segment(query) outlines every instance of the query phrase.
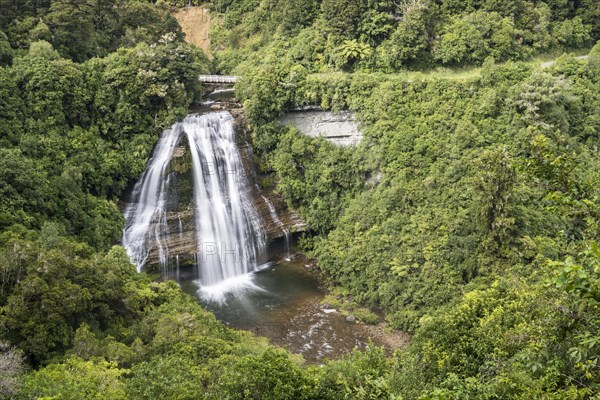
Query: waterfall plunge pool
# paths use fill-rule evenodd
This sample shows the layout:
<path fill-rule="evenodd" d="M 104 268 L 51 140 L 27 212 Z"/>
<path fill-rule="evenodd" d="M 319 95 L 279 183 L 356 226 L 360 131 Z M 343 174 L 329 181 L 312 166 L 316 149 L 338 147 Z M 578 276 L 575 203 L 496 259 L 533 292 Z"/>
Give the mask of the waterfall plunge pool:
<path fill-rule="evenodd" d="M 321 303 L 326 293 L 314 272 L 306 267 L 306 261 L 302 256 L 297 256 L 291 261 L 282 260 L 268 263 L 261 269 L 245 276 L 225 294 L 220 290 L 215 298 L 199 286 L 198 271 L 195 267 L 181 267 L 176 279 L 185 292 L 197 298 L 204 307 L 212 312 L 229 327 L 251 331 L 260 336 L 268 338 L 272 343 L 286 348 L 293 353 L 302 355 L 308 363 L 318 363 L 327 358 L 336 358 L 349 353 L 356 347 L 364 350 L 370 338 L 378 345 L 385 344 L 379 334 L 375 333 L 373 327 L 348 323 L 343 315 L 336 311 L 323 309 Z"/>

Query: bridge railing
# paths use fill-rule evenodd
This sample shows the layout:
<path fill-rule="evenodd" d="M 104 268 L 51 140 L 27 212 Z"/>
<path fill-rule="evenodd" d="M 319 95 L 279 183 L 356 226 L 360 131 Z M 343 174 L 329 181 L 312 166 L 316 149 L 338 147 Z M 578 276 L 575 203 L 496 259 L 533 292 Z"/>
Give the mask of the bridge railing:
<path fill-rule="evenodd" d="M 238 77 L 236 76 L 232 76 L 212 75 L 199 75 L 199 80 L 204 83 L 212 83 L 231 84 L 235 84 L 237 81 Z"/>

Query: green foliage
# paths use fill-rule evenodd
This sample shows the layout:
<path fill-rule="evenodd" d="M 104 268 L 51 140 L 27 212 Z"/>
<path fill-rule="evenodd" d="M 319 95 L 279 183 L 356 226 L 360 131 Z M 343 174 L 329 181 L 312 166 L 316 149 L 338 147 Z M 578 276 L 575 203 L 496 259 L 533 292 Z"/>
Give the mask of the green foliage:
<path fill-rule="evenodd" d="M 394 31 L 388 40 L 382 43 L 378 50 L 380 52 L 379 57 L 382 64 L 392 70 L 399 70 L 404 66 L 417 62 L 421 62 L 428 59 L 428 53 L 430 49 L 430 35 L 433 29 L 433 20 L 432 16 L 433 2 L 422 0 L 423 1 L 406 2 L 405 7 L 402 12 L 402 19 L 397 25 Z"/>
<path fill-rule="evenodd" d="M 55 34 L 54 44 L 63 54 L 69 56 L 77 61 L 82 61 L 98 53 L 101 47 L 97 40 L 101 38 L 95 36 L 93 19 L 96 10 L 90 2 L 79 0 L 59 0 L 52 2 L 51 8 L 45 18 L 50 29 Z"/>
<path fill-rule="evenodd" d="M 564 263 L 552 263 L 556 267 L 563 267 L 562 272 L 557 282 L 557 287 L 576 297 L 581 302 L 591 307 L 597 307 L 600 302 L 600 280 L 597 279 L 600 272 L 600 250 L 597 244 L 593 243 L 587 256 L 588 265 L 582 266 L 576 264 L 572 258 L 567 259 Z"/>
<path fill-rule="evenodd" d="M 346 399 L 350 398 L 365 399 L 377 399 L 390 398 L 390 392 L 387 379 L 387 374 L 389 370 L 388 362 L 383 349 L 370 346 L 364 352 L 356 351 L 338 361 L 331 361 L 322 366 L 318 372 L 314 398 L 333 399 Z"/>
<path fill-rule="evenodd" d="M 58 236 L 55 228 L 49 227 L 40 233 L 40 247 L 30 243 L 18 241 L 10 241 L 2 255 L 13 261 L 5 267 L 20 277 L 4 288 L 6 301 L 3 306 L 3 320 L 1 328 L 5 337 L 9 338 L 35 360 L 40 361 L 65 350 L 71 345 L 75 331 L 83 321 L 92 325 L 106 326 L 118 322 L 118 318 L 139 311 L 126 305 L 131 294 L 126 286 L 127 280 L 133 280 L 136 272 L 121 249 L 113 249 L 104 259 L 86 260 L 90 253 L 89 247 L 69 242 L 66 238 Z M 67 257 L 75 257 L 72 262 Z"/>
<path fill-rule="evenodd" d="M 207 397 L 217 399 L 252 399 L 263 398 L 292 400 L 306 398 L 306 393 L 309 388 L 309 383 L 301 369 L 293 363 L 285 352 L 279 350 L 269 349 L 259 355 L 251 355 L 240 357 L 227 357 L 220 361 L 219 369 L 214 372 L 219 375 L 218 388 L 214 388 L 215 392 Z"/>
<path fill-rule="evenodd" d="M 433 54 L 436 59 L 446 64 L 473 64 L 481 63 L 486 57 L 491 56 L 496 60 L 517 59 L 522 58 L 527 50 L 515 45 L 518 33 L 510 19 L 495 12 L 478 11 L 461 17 L 453 18 L 451 23 L 447 26 L 439 43 L 435 48 Z"/>
<path fill-rule="evenodd" d="M 510 240 L 515 234 L 515 213 L 511 208 L 517 176 L 506 149 L 499 151 L 488 151 L 483 153 L 476 162 L 482 172 L 476 185 L 476 190 L 479 196 L 477 207 L 477 221 L 479 232 L 482 238 L 480 245 L 482 254 L 487 254 L 493 257 L 505 256 L 508 244 L 511 248 L 517 244 Z"/>
<path fill-rule="evenodd" d="M 39 169 L 31 160 L 23 156 L 22 152 L 17 149 L 0 149 L 0 169 L 3 184 L 0 188 L 0 223 L 4 228 L 15 223 L 21 223 L 27 225 L 34 225 L 40 221 L 45 209 L 50 205 L 46 203 L 51 192 L 44 171 Z"/>
<path fill-rule="evenodd" d="M 13 55 L 13 51 L 8 40 L 8 38 L 5 33 L 0 30 L 0 66 L 10 65 L 12 63 Z"/>
<path fill-rule="evenodd" d="M 28 376 L 25 381 L 22 390 L 22 395 L 27 398 L 55 398 L 59 395 L 61 399 L 68 399 L 72 400 L 84 398 L 89 399 L 126 399 L 122 383 L 118 380 L 124 371 L 120 370 L 113 364 L 106 362 L 98 362 L 86 361 L 75 358 L 71 358 L 60 364 L 53 364 Z"/>
<path fill-rule="evenodd" d="M 600 323 L 599 313 L 600 301 L 600 252 L 597 243 L 592 243 L 588 250 L 583 254 L 582 262 L 578 263 L 570 257 L 564 262 L 555 262 L 550 264 L 556 271 L 556 287 L 569 295 L 570 305 L 578 317 L 577 321 L 573 327 L 574 332 L 568 353 L 571 361 L 575 364 L 574 373 L 581 383 L 593 391 L 600 389 L 598 367 L 600 363 L 600 336 L 597 329 Z"/>
<path fill-rule="evenodd" d="M 182 32 L 166 9 L 144 1 L 90 0 L 0 1 L 0 256 L 0 396 L 30 398 L 182 398 L 369 399 L 390 398 L 423 399 L 590 398 L 599 390 L 599 252 L 594 242 L 600 241 L 599 144 L 600 74 L 597 45 L 587 61 L 564 56 L 543 72 L 526 64 L 494 64 L 494 60 L 522 59 L 543 51 L 586 46 L 598 37 L 598 7 L 594 1 L 402 1 L 214 1 L 213 44 L 217 69 L 243 75 L 236 89 L 245 106 L 261 173 L 308 222 L 315 236 L 301 241 L 329 279 L 357 304 L 382 308 L 390 325 L 414 333 L 410 346 L 390 359 L 374 346 L 320 366 L 304 367 L 300 360 L 248 333 L 226 328 L 172 282 L 156 283 L 135 271 L 122 247 L 112 247 L 121 235 L 122 217 L 116 202 L 130 182 L 142 173 L 157 133 L 183 114 L 202 91 L 196 76 L 208 71 L 209 61 L 200 51 L 182 43 Z M 318 105 L 328 110 L 355 110 L 365 134 L 361 145 L 343 148 L 278 125 L 277 119 L 293 106 Z M 334 70 L 391 72 L 406 68 L 482 63 L 481 75 L 428 81 L 376 73 L 341 73 Z M 360 320 L 376 323 L 376 316 L 362 308 L 351 308 Z M 25 371 L 22 355 L 33 369 Z"/>
<path fill-rule="evenodd" d="M 598 161 L 595 149 L 598 77 L 594 51 L 588 61 L 564 57 L 545 73 L 524 64 L 497 64 L 487 57 L 480 75 L 466 80 L 406 81 L 402 77 L 359 74 L 307 75 L 277 105 L 321 104 L 325 109 L 355 108 L 365 133 L 362 144 L 354 148 L 338 148 L 320 139 L 301 137 L 291 129 L 265 123 L 280 115 L 266 113 L 260 123 L 252 122 L 254 141 L 264 160 L 263 171 L 276 173 L 278 189 L 319 235 L 302 242 L 324 273 L 357 302 L 385 308 L 390 325 L 416 333 L 407 351 L 398 354 L 392 376 L 383 380 L 390 392 L 409 398 L 587 398 L 597 387 L 596 283 L 595 261 L 580 262 L 568 261 L 560 273 L 547 269 L 548 261 L 578 255 L 587 240 L 598 240 Z M 253 88 L 247 87 L 242 98 L 251 102 L 254 113 L 266 110 Z M 328 174 L 329 164 L 338 166 L 336 174 Z M 288 72 L 294 69 L 280 62 L 280 68 Z M 260 74 L 264 66 L 246 70 Z M 275 93 L 278 82 L 270 82 Z"/>
<path fill-rule="evenodd" d="M 270 18 L 270 22 L 280 30 L 282 34 L 287 35 L 293 34 L 310 25 L 317 16 L 317 12 L 319 8 L 319 1 L 315 0 L 280 0 L 273 9 L 270 10 L 271 14 Z"/>
<path fill-rule="evenodd" d="M 147 2 L 114 0 L 54 0 L 50 1 L 29 1 L 23 6 L 3 5 L 2 10 L 7 9 L 15 13 L 0 25 L 7 35 L 13 47 L 27 48 L 29 44 L 39 40 L 49 41 L 65 57 L 80 62 L 93 57 L 104 56 L 123 45 L 133 46 L 140 41 L 152 43 L 168 32 L 173 32 L 182 40 L 183 35 L 178 24 L 168 11 Z"/>
<path fill-rule="evenodd" d="M 598 322 L 596 309 L 598 302 L 590 294 L 598 278 L 597 264 L 598 256 L 597 245 L 583 257 L 587 262 L 583 267 L 569 259 L 565 262 L 552 262 L 547 270 L 532 283 L 512 278 L 494 283 L 490 288 L 471 291 L 459 301 L 436 315 L 421 319 L 422 327 L 412 340 L 409 350 L 398 358 L 393 381 L 397 390 L 408 398 L 413 398 L 424 391 L 432 391 L 422 398 L 437 399 L 449 396 L 487 398 L 540 398 L 552 391 L 554 398 L 586 398 L 597 390 L 598 337 L 593 328 Z"/>
<path fill-rule="evenodd" d="M 342 0 L 322 0 L 321 5 L 322 30 L 324 34 L 328 35 L 335 41 L 342 39 L 354 39 L 357 35 L 362 13 L 365 10 L 366 2 L 362 1 Z"/>
<path fill-rule="evenodd" d="M 589 25 L 584 25 L 580 17 L 576 17 L 571 20 L 568 19 L 563 21 L 560 25 L 555 26 L 553 33 L 553 35 L 558 42 L 563 45 L 569 47 L 578 47 L 590 42 L 591 38 L 590 34 L 591 28 Z"/>
<path fill-rule="evenodd" d="M 3 197 L 0 203 L 0 226 L 7 227 L 17 223 L 37 229 L 47 220 L 60 221 L 70 233 L 98 248 L 107 249 L 118 240 L 121 234 L 122 218 L 115 201 L 129 183 L 141 174 L 154 141 L 154 134 L 185 113 L 188 105 L 202 92 L 196 76 L 207 70 L 208 60 L 199 50 L 179 42 L 175 34 L 168 34 L 153 46 L 141 44 L 132 49 L 123 49 L 103 59 L 94 59 L 82 65 L 62 58 L 49 42 L 34 42 L 25 56 L 15 59 L 13 67 L 0 70 L 3 97 L 0 115 L 0 140 L 3 145 L 0 169 L 4 171 L 0 187 Z"/>
<path fill-rule="evenodd" d="M 315 141 L 302 135 L 295 130 L 288 130 L 277 136 L 277 149 L 272 156 L 270 165 L 281 179 L 279 189 L 287 200 L 289 205 L 300 210 L 310 226 L 320 232 L 326 232 L 332 228 L 344 209 L 347 205 L 346 195 L 355 191 L 360 187 L 362 178 L 360 169 L 352 168 L 353 162 L 351 151 L 341 148 L 337 148 L 324 140 Z"/>
<path fill-rule="evenodd" d="M 591 1 L 577 2 L 537 2 L 530 0 L 503 2 L 494 1 L 416 0 L 395 1 L 303 0 L 290 5 L 289 0 L 259 1 L 213 1 L 210 8 L 217 13 L 212 29 L 213 53 L 220 65 L 219 59 L 255 62 L 266 62 L 273 54 L 290 62 L 302 64 L 309 72 L 327 72 L 343 70 L 392 72 L 408 68 L 431 68 L 443 65 L 480 65 L 489 55 L 498 60 L 522 60 L 540 53 L 590 46 L 599 36 L 597 19 L 600 8 Z M 233 71 L 232 62 L 227 62 L 227 71 Z"/>
<path fill-rule="evenodd" d="M 205 389 L 199 384 L 205 377 L 207 373 L 206 369 L 196 364 L 195 360 L 177 355 L 172 355 L 168 354 L 155 357 L 148 361 L 137 364 L 131 370 L 132 377 L 127 382 L 127 392 L 128 398 L 141 399 L 154 399 L 158 398 L 169 399 L 198 399 L 205 398 Z"/>
<path fill-rule="evenodd" d="M 372 51 L 370 47 L 367 43 L 359 43 L 355 39 L 351 40 L 345 40 L 339 47 L 334 50 L 336 67 L 340 69 L 345 69 L 353 64 L 353 63 L 361 61 L 367 58 L 371 55 Z"/>
<path fill-rule="evenodd" d="M 247 332 L 230 330 L 219 323 L 213 315 L 202 309 L 196 300 L 182 293 L 175 282 L 151 283 L 146 276 L 136 273 L 122 247 L 114 248 L 102 259 L 88 248 L 55 236 L 57 227 L 48 227 L 36 244 L 25 239 L 12 239 L 9 248 L 17 253 L 9 258 L 22 267 L 21 278 L 8 288 L 8 300 L 3 307 L 3 335 L 15 340 L 13 332 L 24 333 L 23 340 L 17 343 L 45 366 L 27 373 L 21 381 L 20 397 L 28 398 L 60 396 L 66 398 L 130 398 L 135 399 L 180 398 L 234 399 L 247 398 L 297 399 L 380 398 L 390 392 L 384 377 L 388 370 L 388 362 L 382 349 L 371 347 L 364 353 L 356 351 L 343 360 L 329 362 L 322 368 L 304 368 L 284 350 L 274 348 Z M 31 346 L 35 344 L 62 345 L 62 352 Z M 59 295 L 68 296 L 69 308 L 61 307 Z M 29 267 L 36 264 L 40 257 L 45 270 Z M 15 369 L 13 375 L 20 377 L 21 370 Z M 52 268 L 60 263 L 60 270 Z"/>

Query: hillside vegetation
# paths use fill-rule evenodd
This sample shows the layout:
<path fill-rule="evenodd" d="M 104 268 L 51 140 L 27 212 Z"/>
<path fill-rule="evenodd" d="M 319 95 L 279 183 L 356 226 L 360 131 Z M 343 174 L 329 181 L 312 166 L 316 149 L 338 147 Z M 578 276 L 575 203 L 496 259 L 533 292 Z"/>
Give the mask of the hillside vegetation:
<path fill-rule="evenodd" d="M 588 61 L 564 57 L 549 71 L 522 64 L 485 62 L 480 77 L 464 80 L 408 81 L 370 74 L 315 76 L 299 74 L 296 67 L 273 61 L 248 73 L 238 87 L 255 128 L 255 147 L 262 153 L 264 172 L 277 174 L 277 188 L 318 234 L 302 243 L 331 281 L 356 302 L 384 309 L 392 326 L 415 333 L 408 350 L 397 354 L 390 384 L 407 398 L 416 398 L 428 392 L 443 399 L 461 393 L 468 398 L 541 398 L 544 393 L 554 393 L 559 399 L 590 395 L 598 389 L 598 285 L 599 171 L 598 139 L 600 66 L 597 45 Z M 366 136 L 356 148 L 340 148 L 269 121 L 289 104 L 316 103 L 326 108 L 351 108 L 358 112 Z M 266 77 L 278 77 L 284 85 Z"/>
<path fill-rule="evenodd" d="M 209 4 L 214 13 L 212 35 L 213 52 L 217 53 L 217 68 L 225 72 L 233 70 L 243 60 L 262 60 L 266 53 L 284 54 L 311 73 L 340 70 L 351 71 L 377 71 L 390 72 L 402 69 L 419 69 L 446 66 L 480 65 L 489 55 L 497 61 L 530 59 L 533 55 L 593 44 L 600 36 L 600 5 L 595 0 L 584 0 L 579 2 L 550 0 L 546 1 L 519 0 L 511 1 L 481 0 L 321 0 L 215 0 Z"/>
<path fill-rule="evenodd" d="M 600 153 L 600 45 L 596 44 L 585 60 L 563 55 L 549 68 L 522 62 L 538 54 L 591 48 L 600 37 L 600 4 L 596 1 L 494 1 L 216 0 L 208 4 L 214 23 L 211 34 L 214 61 L 183 41 L 183 34 L 168 8 L 205 2 L 98 0 L 0 1 L 0 345 L 0 398 L 52 399 L 596 399 L 600 390 Z M 135 270 L 119 243 L 123 222 L 117 201 L 142 173 L 159 132 L 186 113 L 191 103 L 203 94 L 196 75 L 211 72 L 231 72 L 243 76 L 236 88 L 245 108 L 260 173 L 308 223 L 312 231 L 300 243 L 336 289 L 350 301 L 383 310 L 390 325 L 413 334 L 408 348 L 388 357 L 376 346 L 315 367 L 251 334 L 227 328 L 172 282 L 156 282 Z M 291 107 L 311 104 L 334 110 L 349 109 L 357 113 L 365 135 L 357 147 L 337 147 L 279 124 L 277 119 Z M 450 80 L 439 67 L 479 67 L 477 73 L 454 74 Z"/>
<path fill-rule="evenodd" d="M 276 176 L 276 188 L 316 232 L 302 243 L 341 294 L 358 303 L 383 309 L 391 326 L 414 333 L 409 349 L 397 354 L 389 382 L 392 391 L 408 398 L 515 398 L 571 398 L 591 396 L 598 390 L 599 366 L 598 306 L 599 172 L 598 140 L 600 115 L 598 45 L 592 50 L 588 61 L 565 56 L 544 70 L 538 62 L 513 62 L 539 53 L 583 46 L 598 38 L 594 5 L 578 7 L 564 3 L 484 2 L 455 3 L 426 1 L 353 3 L 321 1 L 309 22 L 287 31 L 283 11 L 260 14 L 260 7 L 231 15 L 242 3 L 223 5 L 222 34 L 222 52 L 215 52 L 219 68 L 235 58 L 235 71 L 244 77 L 237 87 L 249 118 L 263 173 Z M 336 147 L 322 139 L 306 138 L 294 129 L 280 126 L 276 120 L 292 106 L 319 105 L 324 109 L 356 111 L 365 134 L 362 144 L 351 148 Z M 423 46 L 408 45 L 416 58 L 403 56 L 390 65 L 388 58 L 417 27 L 423 30 Z M 380 11 L 393 33 L 374 38 L 362 26 L 374 10 Z M 589 39 L 569 43 L 560 41 L 560 28 L 580 21 Z M 477 72 L 449 74 L 443 69 L 420 76 L 409 69 L 467 65 L 481 66 Z M 355 40 L 366 52 L 344 53 L 347 57 L 335 59 L 336 46 L 344 46 Z M 524 12 L 517 14 L 513 7 L 530 11 L 547 9 L 547 22 L 526 26 L 536 18 Z M 509 28 L 520 31 L 503 48 L 495 35 Z M 415 10 L 432 15 L 432 25 L 416 22 L 407 29 Z M 347 17 L 354 6 L 358 9 L 355 21 Z M 492 24 L 503 25 L 495 34 Z"/>

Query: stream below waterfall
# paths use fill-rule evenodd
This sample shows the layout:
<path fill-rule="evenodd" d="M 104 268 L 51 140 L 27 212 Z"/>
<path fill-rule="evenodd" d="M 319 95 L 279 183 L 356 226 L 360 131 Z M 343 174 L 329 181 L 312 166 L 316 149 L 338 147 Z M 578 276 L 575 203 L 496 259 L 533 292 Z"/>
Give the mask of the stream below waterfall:
<path fill-rule="evenodd" d="M 252 289 L 229 294 L 224 302 L 214 302 L 203 298 L 198 284 L 196 267 L 180 268 L 178 281 L 185 292 L 198 298 L 205 308 L 213 312 L 217 318 L 232 328 L 248 330 L 267 338 L 273 343 L 284 347 L 296 354 L 300 354 L 309 362 L 319 362 L 327 358 L 336 358 L 351 351 L 356 347 L 364 349 L 371 335 L 369 327 L 347 323 L 345 317 L 336 311 L 322 309 L 321 302 L 326 295 L 313 271 L 308 270 L 303 262 L 282 260 L 278 262 L 271 262 L 263 269 L 252 274 L 251 278 L 254 285 Z"/>

